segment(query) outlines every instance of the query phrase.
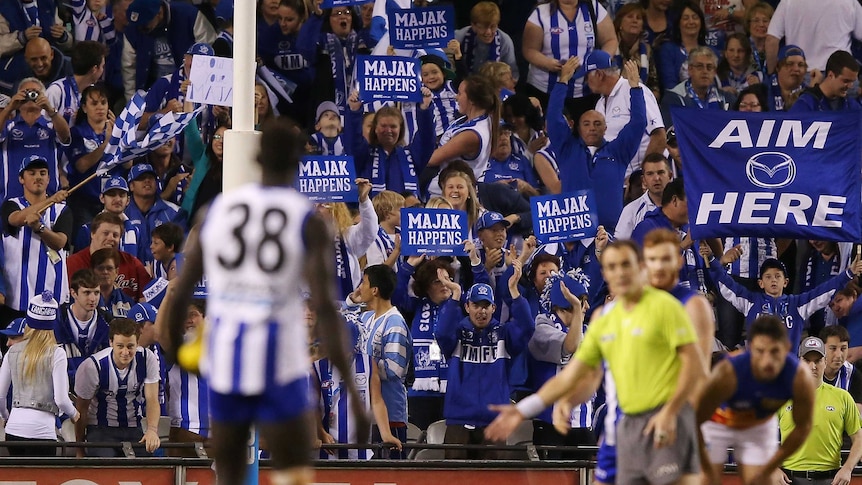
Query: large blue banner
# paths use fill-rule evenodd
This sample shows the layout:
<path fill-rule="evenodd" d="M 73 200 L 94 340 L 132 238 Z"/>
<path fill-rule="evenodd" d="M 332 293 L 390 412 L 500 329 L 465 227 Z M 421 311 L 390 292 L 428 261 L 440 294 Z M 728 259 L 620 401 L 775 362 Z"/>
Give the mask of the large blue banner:
<path fill-rule="evenodd" d="M 358 202 L 358 191 L 355 181 L 357 177 L 354 162 L 352 156 L 305 156 L 300 160 L 298 178 L 296 184 L 297 189 L 308 197 L 312 202 Z"/>
<path fill-rule="evenodd" d="M 422 98 L 420 77 L 421 68 L 419 59 L 406 57 L 390 56 L 357 56 L 356 73 L 360 97 L 363 102 L 395 100 L 400 101 L 421 102 Z"/>
<path fill-rule="evenodd" d="M 441 48 L 446 47 L 449 41 L 454 38 L 454 8 L 450 5 L 443 6 L 407 9 L 394 9 L 388 11 L 390 35 L 389 39 L 392 46 L 397 49 L 410 49 Z"/>
<path fill-rule="evenodd" d="M 466 212 L 447 209 L 434 209 L 414 208 L 412 209 L 401 209 L 401 253 L 408 256 L 421 254 L 432 255 L 466 255 L 464 244 L 468 237 L 468 218 Z"/>
<path fill-rule="evenodd" d="M 590 190 L 581 190 L 561 194 L 531 197 L 530 202 L 534 234 L 537 240 L 542 244 L 582 239 L 595 236 L 598 229 L 598 218 L 594 193 Z"/>
<path fill-rule="evenodd" d="M 672 114 L 685 171 L 684 178 L 692 237 L 696 239 L 733 236 L 773 237 L 842 241 L 859 241 L 862 237 L 860 226 L 860 170 L 862 155 L 862 113 L 749 113 L 675 109 Z"/>

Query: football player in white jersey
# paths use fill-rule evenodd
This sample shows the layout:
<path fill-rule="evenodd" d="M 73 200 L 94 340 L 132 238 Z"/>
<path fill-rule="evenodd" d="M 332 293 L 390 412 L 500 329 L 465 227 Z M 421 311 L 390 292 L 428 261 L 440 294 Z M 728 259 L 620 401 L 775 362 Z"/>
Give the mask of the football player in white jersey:
<path fill-rule="evenodd" d="M 217 196 L 203 217 L 198 231 L 192 231 L 186 246 L 186 258 L 178 279 L 171 283 L 156 323 L 168 356 L 176 361 L 192 290 L 206 272 L 208 324 L 204 330 L 201 370 L 210 387 L 211 433 L 219 485 L 237 485 L 244 482 L 246 443 L 250 426 L 256 422 L 271 451 L 274 471 L 270 482 L 276 485 L 310 484 L 313 474 L 310 464 L 314 410 L 309 401 L 307 378 L 309 359 L 305 323 L 302 318 L 304 298 L 302 288 L 310 290 L 309 307 L 317 313 L 322 342 L 333 365 L 342 373 L 353 403 L 358 429 L 370 429 L 344 351 L 344 325 L 334 305 L 333 235 L 307 199 L 291 187 L 304 144 L 298 126 L 282 117 L 264 124 L 258 161 L 261 167 L 263 183 L 252 183 Z M 363 443 L 368 436 L 358 436 Z"/>

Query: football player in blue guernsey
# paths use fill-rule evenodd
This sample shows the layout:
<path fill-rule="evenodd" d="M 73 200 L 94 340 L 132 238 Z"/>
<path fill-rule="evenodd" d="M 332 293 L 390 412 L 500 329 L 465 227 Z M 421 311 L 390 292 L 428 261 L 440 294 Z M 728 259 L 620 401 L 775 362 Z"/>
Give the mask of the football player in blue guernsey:
<path fill-rule="evenodd" d="M 304 144 L 297 125 L 283 117 L 263 124 L 258 162 L 262 171 L 262 182 L 248 184 L 217 196 L 203 216 L 199 231 L 192 231 L 186 246 L 186 260 L 177 279 L 169 287 L 157 319 L 157 329 L 167 355 L 176 363 L 192 292 L 206 269 L 208 326 L 204 331 L 201 371 L 209 386 L 210 428 L 219 485 L 244 484 L 246 444 L 251 424 L 256 424 L 269 446 L 274 470 L 269 482 L 275 485 L 305 485 L 312 482 L 311 453 L 314 411 L 309 398 L 307 328 L 302 317 L 305 299 L 302 289 L 309 291 L 308 306 L 317 313 L 322 343 L 333 366 L 340 371 L 351 398 L 357 430 L 371 429 L 345 353 L 345 326 L 335 306 L 332 234 L 311 203 L 292 186 Z M 357 441 L 367 441 L 367 433 L 361 432 Z"/>
<path fill-rule="evenodd" d="M 775 315 L 761 315 L 750 325 L 747 351 L 725 359 L 718 363 L 700 394 L 697 406 L 697 418 L 703 436 L 701 453 L 708 484 L 719 485 L 727 457 L 727 449 L 732 447 L 744 485 L 756 485 L 775 482 L 770 480 L 780 464 L 802 445 L 811 430 L 816 385 L 809 368 L 799 365 L 798 359 L 790 352 L 791 347 L 784 321 Z M 778 424 L 776 413 L 790 399 L 794 400 L 792 414 L 796 427 L 779 446 L 777 436 Z"/>

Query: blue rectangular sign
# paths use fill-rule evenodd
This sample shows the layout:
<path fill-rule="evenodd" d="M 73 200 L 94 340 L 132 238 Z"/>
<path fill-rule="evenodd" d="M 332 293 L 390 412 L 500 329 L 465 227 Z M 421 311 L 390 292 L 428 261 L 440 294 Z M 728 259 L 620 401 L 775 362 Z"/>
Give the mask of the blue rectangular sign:
<path fill-rule="evenodd" d="M 398 101 L 418 102 L 422 101 L 420 73 L 421 75 L 421 67 L 419 59 L 406 57 L 390 56 L 357 56 L 356 75 L 359 87 L 360 99 L 364 102 L 393 100 Z"/>
<path fill-rule="evenodd" d="M 685 188 L 692 237 L 696 239 L 736 236 L 807 239 L 838 241 L 859 241 L 862 236 L 860 221 L 860 176 L 862 164 L 862 113 L 855 111 L 830 112 L 750 113 L 689 109 L 671 111 L 682 157 L 685 161 Z"/>
<path fill-rule="evenodd" d="M 414 208 L 410 209 L 401 209 L 401 253 L 408 256 L 421 254 L 432 255 L 449 255 L 462 256 L 467 254 L 464 250 L 464 243 L 468 237 L 468 220 L 466 212 L 447 209 L 435 209 Z"/>
<path fill-rule="evenodd" d="M 598 217 L 596 209 L 595 195 L 592 190 L 580 190 L 561 194 L 531 197 L 530 202 L 534 234 L 537 240 L 542 244 L 583 239 L 596 236 L 598 228 Z"/>
<path fill-rule="evenodd" d="M 299 173 L 296 185 L 298 190 L 314 202 L 358 202 L 358 191 L 355 181 L 357 177 L 353 157 L 349 156 L 306 156 L 301 159 L 299 166 Z"/>
<path fill-rule="evenodd" d="M 397 49 L 443 48 L 447 46 L 448 42 L 454 38 L 454 8 L 450 5 L 432 7 L 388 10 L 389 24 L 389 39 L 392 46 Z"/>

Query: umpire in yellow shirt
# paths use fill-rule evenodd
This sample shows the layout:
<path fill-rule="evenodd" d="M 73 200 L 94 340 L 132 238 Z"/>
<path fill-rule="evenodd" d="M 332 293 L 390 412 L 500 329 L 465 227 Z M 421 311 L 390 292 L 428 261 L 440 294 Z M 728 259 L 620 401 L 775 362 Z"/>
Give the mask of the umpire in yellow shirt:
<path fill-rule="evenodd" d="M 862 437 L 859 432 L 862 421 L 853 398 L 846 390 L 823 383 L 823 375 L 826 367 L 825 348 L 823 341 L 816 337 L 807 337 L 799 347 L 800 365 L 808 365 L 818 386 L 815 398 L 812 430 L 803 445 L 782 464 L 783 484 L 806 485 L 845 485 L 850 483 L 852 470 L 862 457 Z M 793 430 L 792 401 L 778 411 L 779 423 L 782 439 Z M 842 467 L 841 462 L 841 449 L 844 433 L 850 436 L 852 444 L 848 458 Z"/>

